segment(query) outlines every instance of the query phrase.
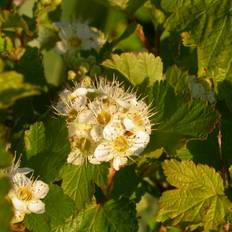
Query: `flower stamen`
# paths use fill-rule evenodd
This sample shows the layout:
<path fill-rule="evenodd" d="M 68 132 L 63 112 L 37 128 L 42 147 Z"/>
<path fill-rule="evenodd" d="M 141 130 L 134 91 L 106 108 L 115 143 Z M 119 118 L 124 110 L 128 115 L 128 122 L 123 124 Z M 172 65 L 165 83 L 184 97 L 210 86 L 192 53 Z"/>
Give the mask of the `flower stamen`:
<path fill-rule="evenodd" d="M 113 142 L 113 146 L 116 151 L 120 153 L 123 153 L 128 150 L 129 146 L 128 142 L 125 136 L 118 136 Z"/>

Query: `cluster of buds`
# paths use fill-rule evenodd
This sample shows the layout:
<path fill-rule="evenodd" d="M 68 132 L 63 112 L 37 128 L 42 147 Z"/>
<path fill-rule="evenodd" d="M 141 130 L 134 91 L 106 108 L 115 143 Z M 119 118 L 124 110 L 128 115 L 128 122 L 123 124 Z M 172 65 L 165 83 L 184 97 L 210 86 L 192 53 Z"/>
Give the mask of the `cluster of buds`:
<path fill-rule="evenodd" d="M 57 51 L 62 54 L 63 54 L 69 51 L 84 50 L 89 50 L 93 49 L 97 50 L 101 48 L 106 41 L 105 38 L 104 34 L 96 28 L 92 27 L 91 27 L 86 23 L 77 22 L 75 23 L 59 22 L 55 24 L 58 27 L 59 31 L 59 36 L 61 40 L 57 42 L 56 47 Z"/>
<path fill-rule="evenodd" d="M 49 186 L 45 183 L 43 181 L 39 180 L 33 178 L 33 170 L 29 168 L 20 168 L 20 159 L 16 162 L 14 158 L 12 165 L 8 168 L 3 170 L 4 173 L 9 176 L 11 181 L 12 187 L 8 194 L 8 198 L 11 200 L 14 210 L 14 218 L 12 219 L 12 223 L 17 223 L 23 221 L 25 215 L 30 213 L 41 214 L 45 212 L 45 205 L 41 199 L 45 198 L 49 190 Z"/>
<path fill-rule="evenodd" d="M 134 92 L 130 90 L 126 91 L 118 81 L 114 80 L 110 82 L 103 78 L 99 78 L 95 83 L 91 82 L 87 85 L 82 83 L 78 84 L 76 83 L 74 87 L 69 89 L 64 89 L 59 95 L 59 101 L 54 107 L 58 115 L 65 116 L 69 133 L 69 138 L 71 146 L 71 151 L 67 158 L 67 162 L 74 165 L 81 165 L 87 160 L 93 164 L 99 164 L 103 162 L 111 162 L 112 166 L 115 170 L 119 170 L 121 166 L 126 165 L 129 159 L 140 154 L 149 143 L 152 125 L 150 121 L 152 114 L 149 106 L 141 99 L 139 100 Z"/>

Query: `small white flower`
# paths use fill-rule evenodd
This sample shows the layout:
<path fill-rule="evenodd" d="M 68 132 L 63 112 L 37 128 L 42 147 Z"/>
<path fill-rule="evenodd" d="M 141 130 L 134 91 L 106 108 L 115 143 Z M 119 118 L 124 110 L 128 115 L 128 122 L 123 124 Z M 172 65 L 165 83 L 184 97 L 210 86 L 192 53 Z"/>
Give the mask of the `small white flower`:
<path fill-rule="evenodd" d="M 148 134 L 142 131 L 138 131 L 135 135 L 130 135 L 124 134 L 111 138 L 111 140 L 105 138 L 105 141 L 98 145 L 93 155 L 97 158 L 96 159 L 102 162 L 107 162 L 111 160 L 113 160 L 113 164 L 112 164 L 115 170 L 118 170 L 120 166 L 125 165 L 125 163 L 127 163 L 128 158 L 134 155 L 139 155 L 144 149 L 148 143 L 150 138 Z"/>
<path fill-rule="evenodd" d="M 84 50 L 99 49 L 105 42 L 104 34 L 95 28 L 91 27 L 86 23 L 82 23 L 78 22 L 74 23 L 60 22 L 55 24 L 58 26 L 59 30 L 59 36 L 61 40 L 61 41 L 57 42 L 56 46 L 57 50 L 61 53 L 65 53 L 69 50 L 77 49 L 78 50 Z"/>
<path fill-rule="evenodd" d="M 46 196 L 49 190 L 49 188 L 47 184 L 40 180 L 34 180 L 31 178 L 27 177 L 23 174 L 16 173 L 16 175 L 12 177 L 12 188 L 9 193 L 8 196 L 10 198 L 14 208 L 15 212 L 15 216 L 13 220 L 14 223 L 22 221 L 26 213 L 27 214 L 33 213 L 40 214 L 41 214 L 45 212 L 45 204 L 40 200 L 42 199 Z"/>
<path fill-rule="evenodd" d="M 53 107 L 57 115 L 60 115 L 65 116 L 71 119 L 71 120 L 77 116 L 77 113 L 82 112 L 85 107 L 87 103 L 88 99 L 88 95 L 89 93 L 93 93 L 95 91 L 94 89 L 90 87 L 90 88 L 83 87 L 82 85 L 78 85 L 71 89 L 66 89 L 62 91 L 59 95 L 59 99 L 58 103 L 54 106 Z"/>
<path fill-rule="evenodd" d="M 123 121 L 123 124 L 126 130 L 135 132 L 138 131 L 144 131 L 149 134 L 151 134 L 151 130 L 152 126 L 150 119 L 153 115 L 150 111 L 149 112 L 148 106 L 146 106 L 144 102 L 140 101 L 138 101 L 136 105 L 131 105 L 131 106 L 125 114 Z"/>

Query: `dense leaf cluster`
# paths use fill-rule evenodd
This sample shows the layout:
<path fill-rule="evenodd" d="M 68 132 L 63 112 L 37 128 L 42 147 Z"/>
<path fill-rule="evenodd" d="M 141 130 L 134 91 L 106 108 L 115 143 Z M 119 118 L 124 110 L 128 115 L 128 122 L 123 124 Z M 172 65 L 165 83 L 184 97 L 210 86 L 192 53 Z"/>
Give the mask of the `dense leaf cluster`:
<path fill-rule="evenodd" d="M 163 231 L 175 232 L 188 231 L 232 231 L 232 197 L 231 192 L 232 180 L 232 54 L 232 0 L 226 0 L 85 0 L 0 0 L 0 169 L 10 167 L 13 155 L 22 155 L 22 165 L 34 169 L 34 175 L 49 184 L 50 191 L 45 199 L 46 209 L 44 214 L 29 214 L 22 223 L 12 224 L 13 210 L 7 195 L 11 188 L 10 180 L 4 172 L 0 171 L 0 232 L 19 231 L 46 232 L 129 232 L 144 231 L 148 232 Z M 151 120 L 154 125 L 149 144 L 143 153 L 117 172 L 111 168 L 109 163 L 95 165 L 88 162 L 78 166 L 72 165 L 66 162 L 70 147 L 65 119 L 54 114 L 53 104 L 57 101 L 59 92 L 66 86 L 81 80 L 95 81 L 101 76 L 122 81 L 125 88 L 132 89 L 151 106 L 154 113 Z M 71 50 L 61 55 L 57 50 L 57 43 L 60 39 L 57 22 L 61 21 L 75 24 L 77 20 L 88 23 L 104 32 L 106 40 L 102 47 L 85 51 Z"/>

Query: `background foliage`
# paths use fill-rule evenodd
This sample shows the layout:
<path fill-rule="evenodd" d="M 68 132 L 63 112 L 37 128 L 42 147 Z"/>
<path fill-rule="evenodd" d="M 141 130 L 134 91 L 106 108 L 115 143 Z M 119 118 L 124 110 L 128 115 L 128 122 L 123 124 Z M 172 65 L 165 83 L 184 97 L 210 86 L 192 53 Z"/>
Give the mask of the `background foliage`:
<path fill-rule="evenodd" d="M 81 231 L 126 232 L 138 231 L 142 232 L 221 231 L 231 231 L 232 155 L 232 31 L 231 0 L 108 0 L 28 0 L 22 1 L 0 0 L 0 169 L 9 166 L 13 152 L 22 153 L 22 165 L 35 169 L 35 175 L 50 184 L 50 191 L 45 200 L 47 213 L 41 215 L 29 214 L 23 222 L 16 225 L 10 225 L 12 214 L 11 203 L 5 198 L 11 186 L 8 179 L 4 174 L 0 174 L 0 231 L 67 232 Z M 107 76 L 110 80 L 115 74 L 128 87 L 133 85 L 139 94 L 146 97 L 147 104 L 152 104 L 156 113 L 153 118 L 155 124 L 150 143 L 146 150 L 135 162 L 115 173 L 110 173 L 108 164 L 75 166 L 66 164 L 66 159 L 70 149 L 65 122 L 62 118 L 55 118 L 51 105 L 57 98 L 58 92 L 72 79 L 69 70 L 75 71 L 74 81 L 86 76 L 93 78 L 97 75 Z M 105 33 L 108 41 L 99 52 L 94 51 L 84 52 L 68 60 L 61 57 L 54 47 L 59 38 L 53 23 L 61 20 L 71 22 L 76 20 L 87 21 Z"/>

